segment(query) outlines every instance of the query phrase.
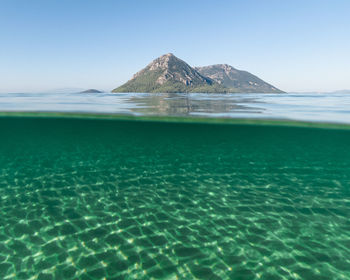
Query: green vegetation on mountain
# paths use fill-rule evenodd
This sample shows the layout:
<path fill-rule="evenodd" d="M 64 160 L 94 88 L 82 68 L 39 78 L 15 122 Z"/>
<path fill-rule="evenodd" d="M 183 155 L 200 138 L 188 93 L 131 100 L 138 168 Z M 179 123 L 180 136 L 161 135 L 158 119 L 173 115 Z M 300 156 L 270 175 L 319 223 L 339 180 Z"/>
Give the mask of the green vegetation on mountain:
<path fill-rule="evenodd" d="M 169 80 L 161 84 L 157 83 L 158 76 L 161 76 L 162 72 L 158 70 L 150 71 L 143 74 L 136 78 L 129 81 L 112 92 L 133 92 L 156 93 L 187 93 L 194 92 L 213 93 L 217 92 L 222 93 L 227 93 L 228 89 L 218 84 L 201 84 L 193 86 L 189 86 L 181 82 L 177 81 Z"/>
<path fill-rule="evenodd" d="M 203 67 L 197 69 L 190 66 L 185 62 L 171 54 L 167 54 L 158 58 L 153 61 L 143 69 L 134 75 L 133 78 L 123 85 L 113 90 L 113 92 L 133 92 L 156 93 L 225 93 L 242 92 L 242 89 L 244 88 L 246 92 L 282 92 L 266 83 L 264 91 L 254 91 L 254 86 L 265 82 L 249 73 L 248 77 L 252 76 L 255 78 L 250 82 L 248 78 L 242 79 L 241 84 L 247 85 L 244 87 L 240 87 L 234 85 L 241 85 L 235 81 L 230 84 L 226 82 L 216 79 L 216 75 L 212 75 L 213 69 L 210 69 L 210 75 L 206 75 L 200 72 L 204 72 Z"/>

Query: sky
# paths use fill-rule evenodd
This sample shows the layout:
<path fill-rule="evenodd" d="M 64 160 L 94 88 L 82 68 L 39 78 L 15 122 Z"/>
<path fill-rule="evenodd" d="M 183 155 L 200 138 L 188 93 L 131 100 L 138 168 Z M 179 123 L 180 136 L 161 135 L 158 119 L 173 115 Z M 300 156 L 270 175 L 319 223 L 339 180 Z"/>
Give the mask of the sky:
<path fill-rule="evenodd" d="M 95 88 L 109 91 L 127 81 L 135 73 L 159 56 L 171 52 L 193 66 L 227 63 L 238 69 L 249 71 L 284 91 L 330 91 L 350 88 L 350 0 L 214 0 L 178 0 L 174 1 L 152 0 L 0 0 L 0 92 L 37 92 L 65 88 Z"/>

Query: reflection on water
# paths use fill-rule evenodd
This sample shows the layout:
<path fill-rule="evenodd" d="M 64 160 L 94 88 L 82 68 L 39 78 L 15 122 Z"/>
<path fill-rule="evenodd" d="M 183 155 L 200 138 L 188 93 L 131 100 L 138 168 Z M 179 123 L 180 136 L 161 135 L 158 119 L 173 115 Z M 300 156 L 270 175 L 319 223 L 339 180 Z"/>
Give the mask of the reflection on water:
<path fill-rule="evenodd" d="M 131 97 L 127 102 L 133 104 L 143 104 L 133 109 L 134 112 L 150 115 L 150 114 L 184 116 L 182 115 L 201 114 L 239 113 L 237 112 L 252 113 L 260 113 L 261 110 L 249 107 L 249 106 L 243 104 L 251 100 L 254 102 L 254 98 L 239 98 L 230 96 L 222 95 L 209 96 L 208 94 L 195 95 L 179 94 L 146 94 L 148 95 L 136 96 Z"/>
<path fill-rule="evenodd" d="M 341 122 L 350 123 L 350 94 L 330 94 L 311 93 L 305 94 L 159 94 L 131 93 L 115 94 L 111 93 L 95 94 L 83 94 L 79 93 L 63 94 L 37 94 L 33 93 L 27 94 L 6 94 L 0 94 L 0 111 L 41 111 L 74 112 L 109 113 L 139 115 L 194 116 L 236 118 L 273 118 L 312 121 Z"/>

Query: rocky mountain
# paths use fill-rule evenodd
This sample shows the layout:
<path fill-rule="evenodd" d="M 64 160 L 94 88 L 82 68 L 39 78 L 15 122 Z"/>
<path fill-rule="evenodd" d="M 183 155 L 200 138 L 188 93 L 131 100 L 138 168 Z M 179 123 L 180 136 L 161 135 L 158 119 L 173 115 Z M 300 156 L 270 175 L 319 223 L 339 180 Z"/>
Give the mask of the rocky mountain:
<path fill-rule="evenodd" d="M 247 93 L 281 93 L 282 91 L 271 85 L 265 82 L 256 76 L 246 71 L 238 70 L 231 66 L 226 64 L 218 64 L 214 65 L 201 67 L 196 67 L 195 69 L 204 76 L 208 77 L 223 86 L 229 88 L 234 89 L 235 91 Z"/>
<path fill-rule="evenodd" d="M 113 92 L 134 92 L 157 93 L 187 93 L 191 92 L 208 93 L 248 92 L 282 92 L 261 80 L 255 76 L 247 72 L 237 70 L 232 67 L 227 65 L 227 70 L 223 70 L 222 66 L 217 65 L 204 67 L 193 68 L 184 61 L 169 53 L 154 60 L 143 69 L 135 74 L 128 82 L 112 91 Z M 234 74 L 235 71 L 240 74 Z"/>
<path fill-rule="evenodd" d="M 137 73 L 125 84 L 113 90 L 113 92 L 162 92 L 166 93 L 177 92 L 226 92 L 227 89 L 201 74 L 182 60 L 170 53 L 157 58 L 143 69 Z"/>

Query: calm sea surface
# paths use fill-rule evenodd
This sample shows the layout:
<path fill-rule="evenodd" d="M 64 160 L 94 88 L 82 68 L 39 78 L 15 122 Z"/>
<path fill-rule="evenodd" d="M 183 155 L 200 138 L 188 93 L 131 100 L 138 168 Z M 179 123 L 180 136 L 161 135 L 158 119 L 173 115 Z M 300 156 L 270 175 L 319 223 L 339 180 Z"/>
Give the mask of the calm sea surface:
<path fill-rule="evenodd" d="M 217 117 L 234 118 L 255 118 L 286 119 L 310 121 L 350 123 L 350 94 L 322 94 L 318 93 L 302 94 L 189 94 L 114 94 L 110 93 L 94 94 L 66 94 L 17 94 L 12 93 L 8 94 L 0 94 L 0 111 L 41 111 L 74 112 L 110 113 L 140 115 L 183 116 Z"/>
<path fill-rule="evenodd" d="M 253 94 L 217 95 L 193 94 L 189 95 L 107 94 L 0 94 L 0 180 L 0 279 L 269 279 L 350 279 L 350 125 L 350 95 L 296 94 L 268 95 Z M 222 118 L 252 118 L 249 123 L 243 120 L 227 121 Z M 317 125 L 287 120 L 318 121 Z M 121 114 L 137 116 L 128 119 Z M 32 112 L 26 115 L 18 111 Z M 76 115 L 71 113 L 94 113 Z M 102 117 L 95 113 L 106 113 Z M 67 112 L 62 115 L 53 112 Z"/>

